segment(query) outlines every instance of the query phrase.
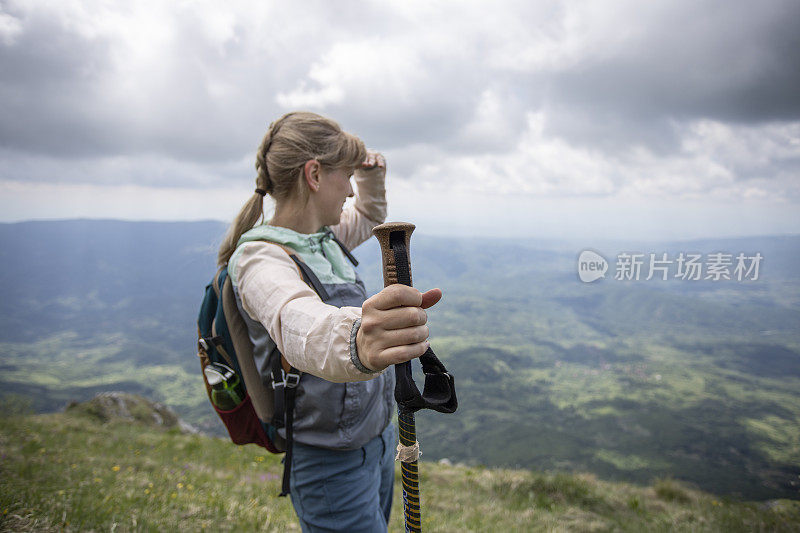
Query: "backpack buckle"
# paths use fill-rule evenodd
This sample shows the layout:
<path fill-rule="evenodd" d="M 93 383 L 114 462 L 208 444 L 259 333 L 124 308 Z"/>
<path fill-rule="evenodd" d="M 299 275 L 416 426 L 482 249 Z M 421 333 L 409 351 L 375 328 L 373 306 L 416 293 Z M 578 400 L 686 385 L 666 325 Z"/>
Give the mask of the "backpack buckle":
<path fill-rule="evenodd" d="M 284 386 L 291 389 L 297 387 L 299 384 L 300 378 L 300 374 L 296 373 L 283 373 L 284 379 Z"/>
<path fill-rule="evenodd" d="M 287 373 L 281 368 L 281 380 L 277 381 L 273 380 L 272 385 L 273 389 L 276 389 L 280 387 L 284 387 L 288 389 L 296 388 L 299 384 L 300 378 L 301 377 L 299 373 Z"/>

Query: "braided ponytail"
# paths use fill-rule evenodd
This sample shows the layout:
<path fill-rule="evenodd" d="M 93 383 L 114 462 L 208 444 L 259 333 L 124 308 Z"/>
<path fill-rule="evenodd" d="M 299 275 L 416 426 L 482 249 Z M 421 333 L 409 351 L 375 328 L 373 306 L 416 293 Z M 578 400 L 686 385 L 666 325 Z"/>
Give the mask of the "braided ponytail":
<path fill-rule="evenodd" d="M 256 181 L 257 189 L 264 190 L 267 194 L 271 194 L 274 188 L 269 175 L 266 157 L 272 142 L 272 125 L 269 132 L 265 136 L 257 152 L 255 166 L 257 173 Z"/>
<path fill-rule="evenodd" d="M 218 255 L 218 266 L 226 264 L 235 250 L 240 237 L 263 218 L 263 194 L 269 194 L 277 203 L 297 195 L 307 195 L 308 191 L 302 179 L 304 165 L 308 160 L 315 159 L 322 165 L 329 168 L 347 167 L 356 168 L 366 157 L 366 150 L 362 140 L 341 130 L 338 124 L 332 120 L 310 112 L 291 112 L 271 124 L 256 154 L 256 190 L 237 215 L 223 239 Z"/>
<path fill-rule="evenodd" d="M 219 266 L 226 264 L 235 250 L 239 239 L 243 234 L 254 226 L 263 216 L 263 197 L 257 189 L 244 205 L 232 223 L 222 242 L 218 255 L 217 262 Z"/>

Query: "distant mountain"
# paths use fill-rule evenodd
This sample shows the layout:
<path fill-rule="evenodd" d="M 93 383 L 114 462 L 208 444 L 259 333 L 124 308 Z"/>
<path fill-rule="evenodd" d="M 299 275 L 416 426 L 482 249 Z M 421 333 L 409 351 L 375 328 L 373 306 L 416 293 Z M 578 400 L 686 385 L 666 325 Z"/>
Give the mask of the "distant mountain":
<path fill-rule="evenodd" d="M 170 223 L 80 220 L 0 224 L 0 260 L 3 266 L 0 277 L 5 294 L 0 305 L 0 338 L 7 341 L 30 341 L 58 331 L 74 331 L 80 335 L 115 332 L 140 333 L 142 342 L 154 336 L 175 350 L 182 349 L 187 336 L 179 331 L 191 327 L 193 321 L 188 310 L 199 305 L 203 287 L 213 273 L 216 253 L 214 242 L 220 240 L 226 228 L 217 222 Z"/>
<path fill-rule="evenodd" d="M 445 458 L 475 464 L 594 472 L 605 478 L 647 483 L 655 477 L 672 476 L 714 492 L 759 499 L 778 497 L 800 498 L 800 327 L 800 236 L 771 236 L 669 243 L 564 243 L 518 240 L 428 237 L 421 228 L 412 238 L 411 251 L 415 287 L 442 287 L 445 298 L 429 312 L 433 348 L 455 374 L 461 407 L 455 415 L 420 413 L 418 429 L 427 459 Z M 197 306 L 215 269 L 216 249 L 227 227 L 219 222 L 172 223 L 73 220 L 0 224 L 0 284 L 0 389 L 29 397 L 37 411 L 55 411 L 71 400 L 86 400 L 107 389 L 145 395 L 170 406 L 183 418 L 211 433 L 223 431 L 206 400 L 195 355 Z M 762 254 L 763 264 L 757 281 L 615 281 L 613 260 L 622 252 L 677 254 L 681 252 Z M 354 251 L 370 294 L 383 287 L 377 240 L 371 239 Z M 612 264 L 605 279 L 583 284 L 577 277 L 577 257 L 584 248 L 596 250 Z"/>

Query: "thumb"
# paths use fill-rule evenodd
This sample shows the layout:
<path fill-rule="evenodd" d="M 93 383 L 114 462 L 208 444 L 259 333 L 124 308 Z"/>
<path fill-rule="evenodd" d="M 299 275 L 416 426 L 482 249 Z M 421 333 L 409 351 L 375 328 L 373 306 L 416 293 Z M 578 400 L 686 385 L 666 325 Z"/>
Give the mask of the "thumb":
<path fill-rule="evenodd" d="M 437 288 L 426 291 L 426 292 L 422 294 L 422 300 L 421 307 L 424 309 L 430 308 L 438 302 L 439 302 L 442 297 L 442 291 Z"/>

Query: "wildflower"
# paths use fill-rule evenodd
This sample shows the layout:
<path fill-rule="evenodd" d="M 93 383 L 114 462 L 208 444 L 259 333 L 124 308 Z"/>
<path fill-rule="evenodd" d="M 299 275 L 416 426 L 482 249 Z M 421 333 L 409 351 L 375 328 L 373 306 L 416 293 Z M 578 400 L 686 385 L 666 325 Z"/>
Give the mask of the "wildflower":
<path fill-rule="evenodd" d="M 192 484 L 188 484 L 186 488 L 190 491 L 194 489 L 193 485 Z"/>
<path fill-rule="evenodd" d="M 146 488 L 144 491 L 144 492 L 147 496 L 148 493 L 149 495 L 150 493 L 151 492 L 149 488 Z"/>
<path fill-rule="evenodd" d="M 59 490 L 58 493 L 59 496 L 63 496 L 65 493 L 65 491 L 63 490 Z"/>
<path fill-rule="evenodd" d="M 149 484 L 148 482 L 148 487 L 150 488 L 154 488 L 152 487 L 154 486 L 152 482 L 150 482 Z"/>
<path fill-rule="evenodd" d="M 115 472 L 117 472 L 122 468 L 118 465 L 116 465 L 112 467 L 112 470 Z"/>
<path fill-rule="evenodd" d="M 182 489 L 184 487 L 183 483 L 179 482 L 176 486 L 178 489 Z"/>
<path fill-rule="evenodd" d="M 177 494 L 173 492 L 173 494 L 172 492 L 170 496 L 173 500 L 174 499 L 177 497 Z"/>
<path fill-rule="evenodd" d="M 263 456 L 257 456 L 255 459 L 256 462 L 263 462 L 265 459 L 265 457 Z"/>
<path fill-rule="evenodd" d="M 96 477 L 92 480 L 96 483 L 100 483 L 103 481 L 98 477 Z"/>

